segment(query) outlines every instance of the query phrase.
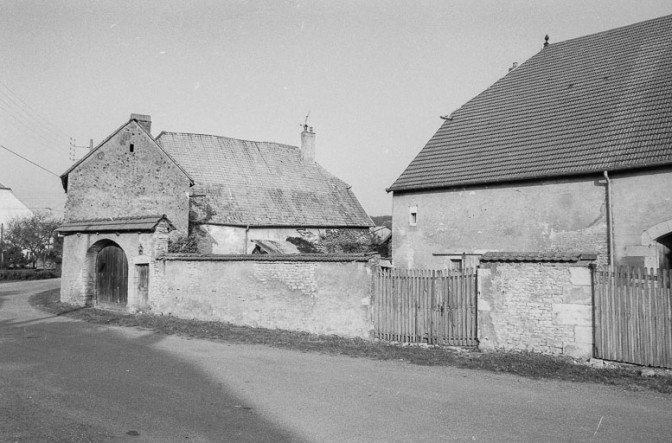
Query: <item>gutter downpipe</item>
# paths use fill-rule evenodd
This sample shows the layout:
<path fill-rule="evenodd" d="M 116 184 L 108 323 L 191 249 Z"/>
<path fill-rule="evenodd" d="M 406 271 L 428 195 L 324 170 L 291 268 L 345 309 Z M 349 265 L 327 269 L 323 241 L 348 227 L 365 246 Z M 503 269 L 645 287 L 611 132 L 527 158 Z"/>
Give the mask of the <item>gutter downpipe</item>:
<path fill-rule="evenodd" d="M 603 173 L 607 186 L 607 197 L 606 201 L 607 209 L 607 221 L 608 237 L 609 259 L 609 271 L 613 273 L 614 267 L 614 259 L 613 224 L 613 209 L 612 184 L 607 171 L 605 170 Z"/>
<path fill-rule="evenodd" d="M 247 253 L 248 235 L 250 227 L 249 224 L 246 226 L 245 233 L 245 240 L 243 248 L 243 254 L 246 255 Z"/>

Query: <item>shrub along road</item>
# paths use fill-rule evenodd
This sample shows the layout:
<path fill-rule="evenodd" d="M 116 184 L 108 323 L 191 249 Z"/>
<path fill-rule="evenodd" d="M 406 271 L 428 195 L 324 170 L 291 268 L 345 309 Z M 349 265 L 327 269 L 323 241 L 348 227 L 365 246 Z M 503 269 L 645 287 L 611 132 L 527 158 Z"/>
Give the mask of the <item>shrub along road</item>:
<path fill-rule="evenodd" d="M 397 361 L 381 361 L 301 352 L 258 345 L 234 344 L 162 335 L 147 330 L 96 325 L 45 313 L 28 305 L 28 296 L 59 286 L 59 280 L 0 284 L 0 442 L 186 442 L 330 442 L 541 441 L 594 442 L 669 441 L 672 434 L 672 396 L 649 391 L 634 392 L 602 385 L 526 379 L 510 375 L 447 367 L 416 366 Z"/>

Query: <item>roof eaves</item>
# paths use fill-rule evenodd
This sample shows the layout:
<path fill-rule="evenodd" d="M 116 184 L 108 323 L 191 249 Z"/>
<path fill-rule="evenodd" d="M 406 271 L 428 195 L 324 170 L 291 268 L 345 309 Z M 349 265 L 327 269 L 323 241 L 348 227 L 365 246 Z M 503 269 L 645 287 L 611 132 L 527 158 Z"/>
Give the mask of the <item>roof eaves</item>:
<path fill-rule="evenodd" d="M 598 174 L 604 171 L 611 172 L 616 172 L 641 169 L 656 168 L 662 166 L 672 165 L 672 160 L 665 160 L 660 162 L 644 163 L 602 168 L 595 168 L 587 170 L 580 170 L 568 172 L 554 173 L 549 173 L 520 177 L 500 177 L 489 179 L 484 179 L 464 181 L 444 185 L 438 184 L 401 186 L 392 186 L 385 189 L 388 192 L 407 192 L 437 190 L 441 189 L 462 188 L 468 186 L 472 186 L 496 184 L 520 182 L 526 182 L 567 177 L 583 176 L 587 175 Z"/>
<path fill-rule="evenodd" d="M 159 224 L 165 220 L 170 230 L 175 230 L 175 227 L 165 215 L 158 216 L 144 216 L 86 220 L 77 220 L 64 223 L 56 229 L 57 232 L 66 233 L 89 232 L 103 232 L 148 231 L 154 231 Z"/>
<path fill-rule="evenodd" d="M 259 223 L 260 224 L 251 223 L 231 222 L 233 223 L 220 222 L 216 223 L 208 222 L 207 225 L 218 226 L 238 227 L 245 228 L 287 228 L 296 229 L 294 228 L 307 229 L 311 228 L 320 229 L 350 229 L 359 228 L 363 229 L 375 226 L 375 225 L 371 220 L 370 224 L 357 223 L 346 225 L 318 224 L 287 224 L 285 223 L 281 224 Z"/>

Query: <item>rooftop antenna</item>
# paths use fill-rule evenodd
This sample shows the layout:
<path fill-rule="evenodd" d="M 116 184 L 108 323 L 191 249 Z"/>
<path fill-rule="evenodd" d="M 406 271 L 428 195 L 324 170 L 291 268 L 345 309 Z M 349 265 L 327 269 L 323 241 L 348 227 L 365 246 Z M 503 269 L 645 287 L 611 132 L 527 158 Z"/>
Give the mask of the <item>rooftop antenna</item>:
<path fill-rule="evenodd" d="M 304 131 L 307 131 L 308 129 L 307 121 L 309 117 L 310 113 L 310 111 L 309 111 L 304 120 L 304 124 L 302 125 L 301 125 L 304 129 Z"/>

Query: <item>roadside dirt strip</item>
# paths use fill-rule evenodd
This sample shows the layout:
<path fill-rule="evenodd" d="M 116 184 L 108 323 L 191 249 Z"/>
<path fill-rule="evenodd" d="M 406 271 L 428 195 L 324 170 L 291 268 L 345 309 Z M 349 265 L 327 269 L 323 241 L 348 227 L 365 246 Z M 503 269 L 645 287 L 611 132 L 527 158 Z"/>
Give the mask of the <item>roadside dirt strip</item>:
<path fill-rule="evenodd" d="M 26 303 L 29 295 L 58 285 L 53 282 L 0 284 L 0 442 L 54 441 L 217 442 L 261 441 L 330 442 L 400 442 L 475 441 L 488 442 L 669 442 L 672 438 L 672 397 L 650 392 L 629 392 L 599 385 L 523 379 L 514 376 L 441 367 L 420 367 L 401 362 L 385 362 L 282 350 L 261 346 L 231 344 L 160 335 L 141 330 L 93 325 L 52 316 L 32 308 Z M 66 433 L 74 428 L 79 432 L 78 440 Z"/>

